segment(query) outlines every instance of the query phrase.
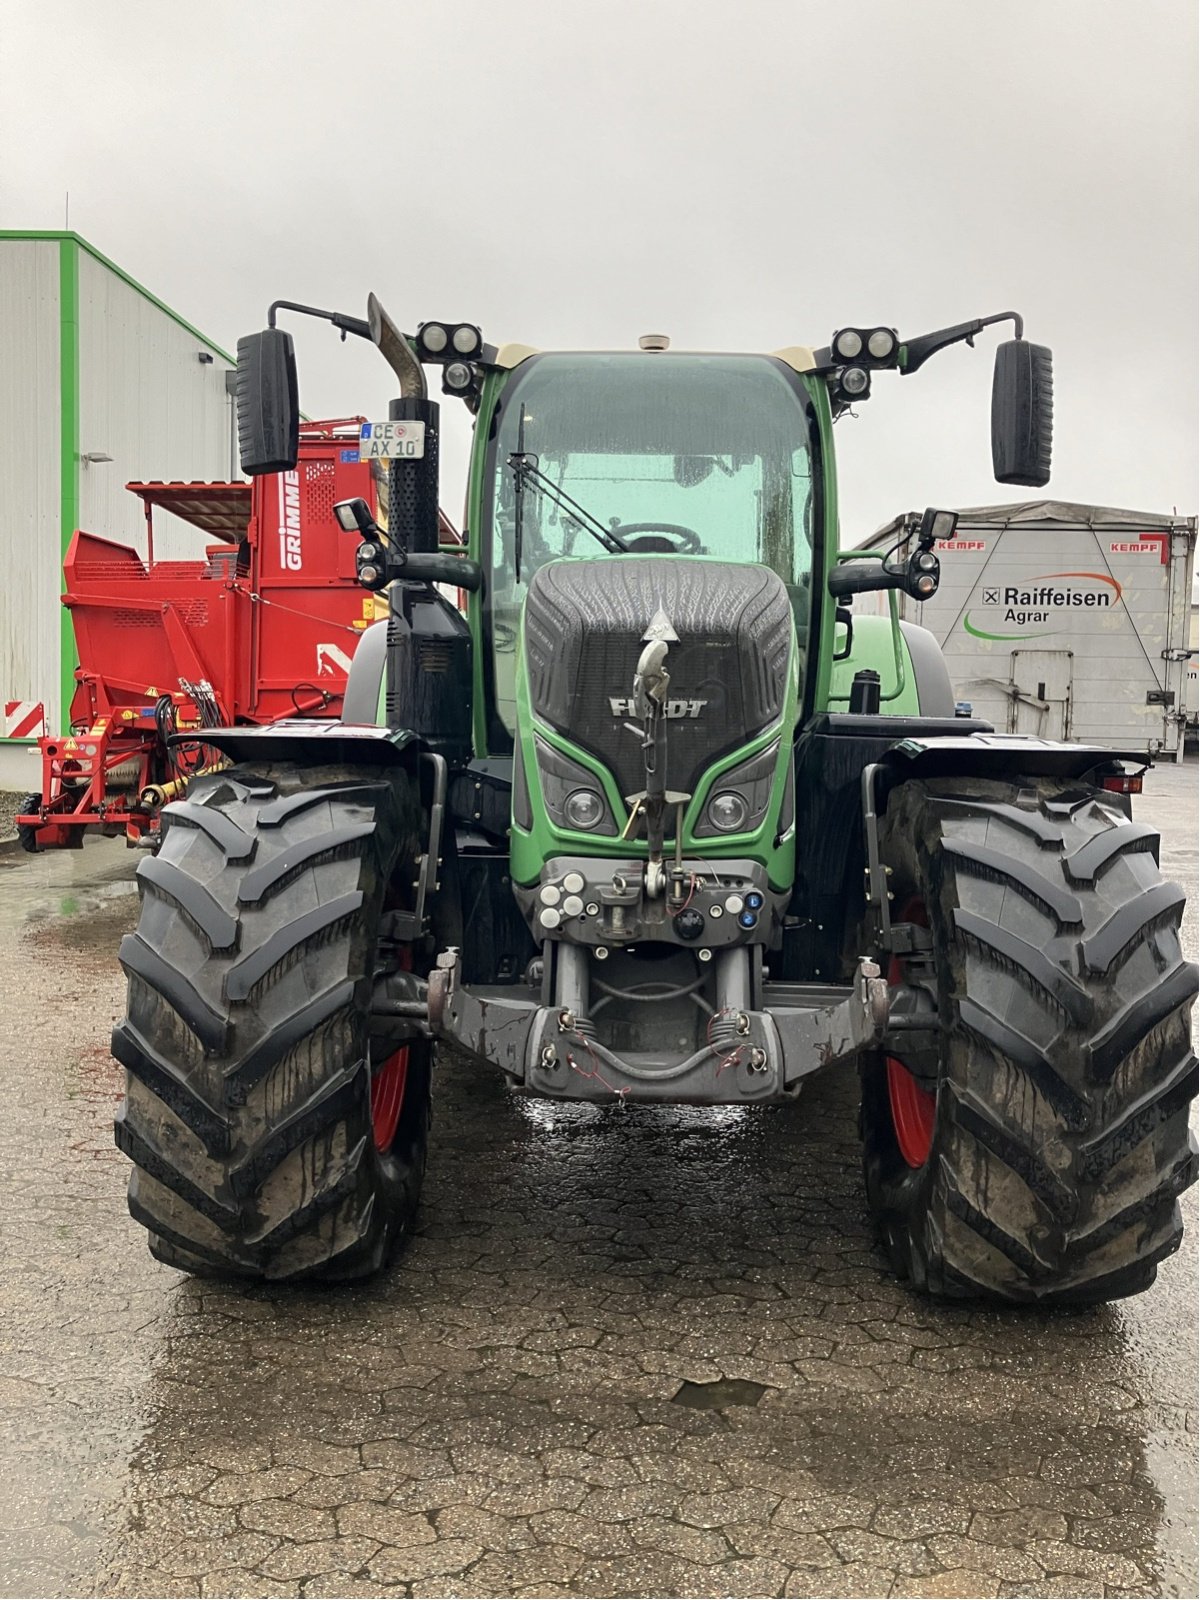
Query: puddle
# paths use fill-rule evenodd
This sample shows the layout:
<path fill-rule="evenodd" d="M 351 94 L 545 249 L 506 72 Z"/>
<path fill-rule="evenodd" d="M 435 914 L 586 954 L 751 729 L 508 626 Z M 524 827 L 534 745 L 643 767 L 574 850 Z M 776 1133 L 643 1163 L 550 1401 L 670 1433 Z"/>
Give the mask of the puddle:
<path fill-rule="evenodd" d="M 672 1399 L 679 1404 L 697 1409 L 720 1410 L 733 1405 L 756 1406 L 767 1391 L 768 1386 L 754 1381 L 732 1378 L 722 1378 L 711 1382 L 700 1383 L 685 1381 Z"/>

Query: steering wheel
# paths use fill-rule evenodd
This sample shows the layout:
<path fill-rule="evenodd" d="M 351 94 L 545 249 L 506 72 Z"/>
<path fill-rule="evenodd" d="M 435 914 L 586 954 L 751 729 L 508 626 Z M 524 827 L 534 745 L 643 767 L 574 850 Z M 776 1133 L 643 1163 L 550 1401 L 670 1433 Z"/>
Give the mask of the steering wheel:
<path fill-rule="evenodd" d="M 645 533 L 660 533 L 680 540 L 680 553 L 695 554 L 702 553 L 704 547 L 699 536 L 692 528 L 678 524 L 661 522 L 644 522 L 640 523 L 619 524 L 610 528 L 608 531 L 623 541 L 629 536 Z"/>

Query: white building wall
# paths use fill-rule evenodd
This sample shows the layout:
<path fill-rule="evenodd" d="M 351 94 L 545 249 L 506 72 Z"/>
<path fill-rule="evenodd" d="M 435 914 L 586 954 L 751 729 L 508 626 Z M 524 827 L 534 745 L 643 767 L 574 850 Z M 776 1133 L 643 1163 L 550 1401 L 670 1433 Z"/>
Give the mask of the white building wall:
<path fill-rule="evenodd" d="M 231 465 L 232 402 L 225 392 L 224 375 L 231 365 L 218 352 L 100 260 L 81 249 L 79 263 L 80 456 L 93 452 L 111 455 L 110 462 L 80 464 L 79 526 L 146 551 L 143 504 L 123 487 L 130 480 L 227 480 Z M 165 514 L 155 514 L 155 555 L 167 559 L 203 559 L 204 534 Z M 201 353 L 212 356 L 211 364 L 200 362 Z"/>
<path fill-rule="evenodd" d="M 60 499 L 59 246 L 56 240 L 0 240 L 0 701 L 52 699 L 56 714 L 60 659 L 59 598 L 61 591 Z M 35 765 L 27 760 L 20 768 L 21 777 Z"/>

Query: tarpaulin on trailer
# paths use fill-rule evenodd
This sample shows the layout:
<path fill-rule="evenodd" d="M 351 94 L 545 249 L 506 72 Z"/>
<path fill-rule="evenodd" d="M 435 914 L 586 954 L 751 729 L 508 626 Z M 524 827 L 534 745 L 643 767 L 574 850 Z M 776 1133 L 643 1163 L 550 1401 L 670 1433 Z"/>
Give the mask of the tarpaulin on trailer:
<path fill-rule="evenodd" d="M 1156 529 L 1195 529 L 1195 520 L 1173 514 L 1148 513 L 1134 510 L 1052 500 L 1040 500 L 960 508 L 957 513 L 960 527 L 1000 529 L 1012 525 L 1030 526 L 1064 524 L 1100 527 L 1114 531 Z M 921 513 L 916 511 L 898 515 L 852 547 L 864 550 L 881 548 L 889 539 L 894 540 L 908 527 L 920 519 Z"/>

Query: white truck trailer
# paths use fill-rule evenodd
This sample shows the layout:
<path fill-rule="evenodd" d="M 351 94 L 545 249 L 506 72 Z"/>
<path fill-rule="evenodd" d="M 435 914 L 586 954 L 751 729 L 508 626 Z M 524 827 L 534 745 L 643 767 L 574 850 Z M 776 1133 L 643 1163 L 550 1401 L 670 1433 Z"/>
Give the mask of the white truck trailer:
<path fill-rule="evenodd" d="M 942 579 L 937 594 L 924 604 L 899 595 L 900 615 L 933 631 L 945 655 L 957 697 L 1000 730 L 1071 741 L 1114 744 L 1182 760 L 1187 722 L 1194 719 L 1195 664 L 1189 626 L 1198 520 L 1053 500 L 962 509 L 954 539 L 937 544 Z M 885 551 L 919 520 L 919 512 L 898 516 L 858 547 Z M 887 604 L 886 596 L 864 595 L 858 604 Z"/>

